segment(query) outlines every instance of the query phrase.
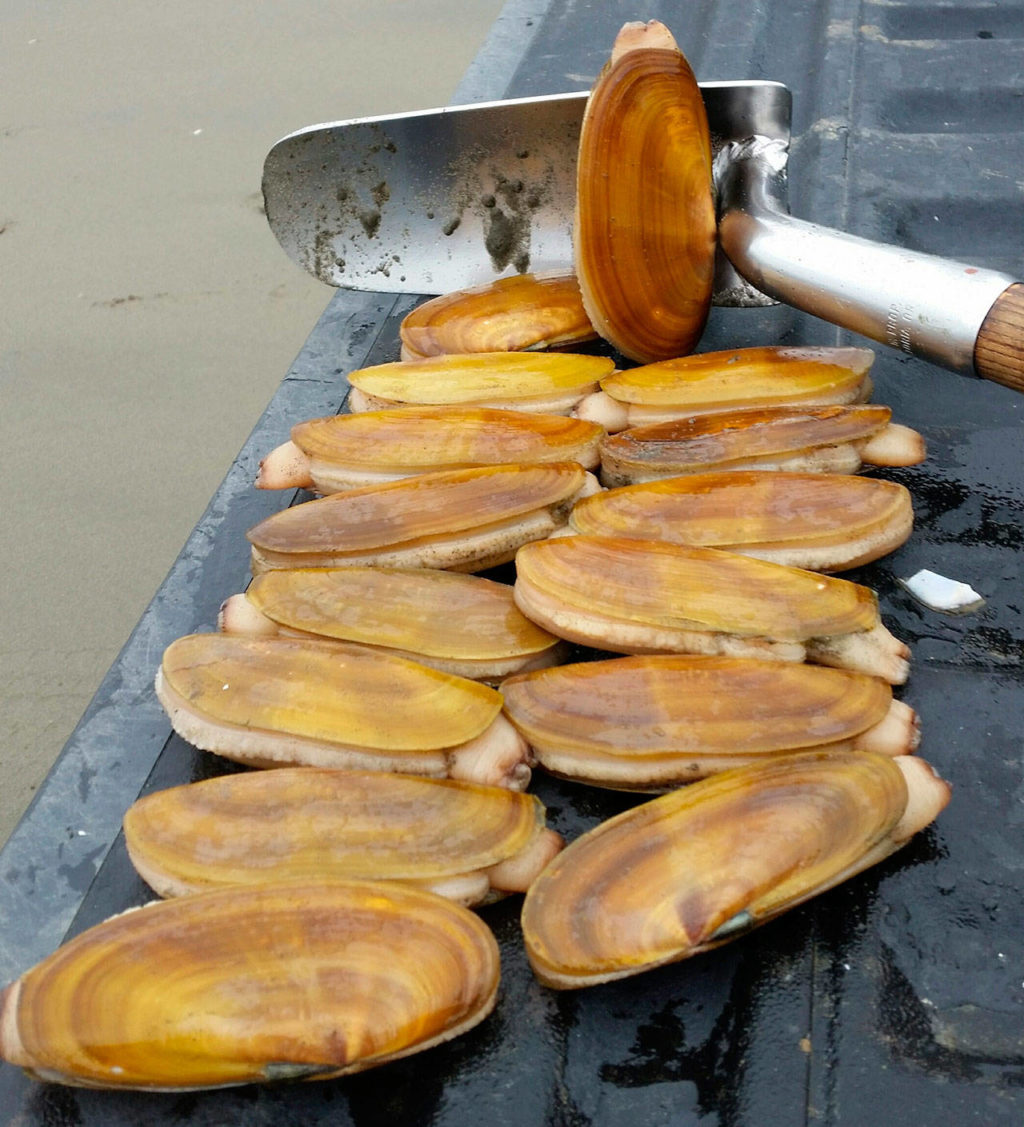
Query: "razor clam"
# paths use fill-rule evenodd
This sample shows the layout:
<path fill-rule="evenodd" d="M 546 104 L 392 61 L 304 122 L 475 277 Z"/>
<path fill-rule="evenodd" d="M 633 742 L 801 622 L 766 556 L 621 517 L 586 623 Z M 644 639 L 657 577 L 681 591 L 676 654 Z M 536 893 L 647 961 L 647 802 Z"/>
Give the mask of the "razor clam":
<path fill-rule="evenodd" d="M 288 878 L 329 876 L 355 879 L 396 880 L 432 891 L 469 906 L 523 890 L 561 847 L 561 838 L 546 827 L 544 806 L 534 796 L 465 781 L 304 767 L 276 769 L 224 776 L 156 792 L 137 800 L 125 814 L 124 833 L 129 856 L 138 873 L 162 897 L 178 896 L 229 885 L 263 883 Z"/>
<path fill-rule="evenodd" d="M 915 710 L 893 698 L 890 686 L 879 678 L 844 670 L 755 659 L 680 655 L 647 655 L 578 663 L 508 678 L 501 684 L 505 713 L 529 744 L 538 763 L 551 773 L 580 782 L 622 790 L 661 791 L 737 766 L 799 751 L 860 749 L 893 756 L 913 752 L 920 739 Z"/>
<path fill-rule="evenodd" d="M 273 568 L 367 565 L 428 567 L 476 572 L 509 561 L 522 543 L 546 537 L 565 524 L 574 501 L 599 487 L 595 478 L 574 461 L 536 464 L 510 464 L 431 473 L 351 490 L 296 505 L 269 517 L 249 531 L 254 575 Z"/>
<path fill-rule="evenodd" d="M 614 370 L 614 361 L 605 357 L 565 353 L 521 352 L 495 352 L 439 356 L 409 361 L 387 363 L 351 372 L 347 378 L 352 386 L 347 405 L 352 412 L 390 408 L 401 404 L 471 406 L 513 409 L 530 412 L 567 414 L 585 397 L 597 391 L 599 381 Z"/>
<path fill-rule="evenodd" d="M 676 790 L 608 820 L 563 849 L 530 888 L 523 905 L 522 923 L 528 958 L 538 978 L 549 987 L 567 989 L 605 982 L 685 958 L 729 941 L 887 857 L 937 816 L 949 801 L 950 788 L 925 761 L 912 756 L 890 758 L 860 751 L 783 755 L 768 763 L 738 768 Z"/>
<path fill-rule="evenodd" d="M 575 460 L 589 470 L 599 463 L 598 445 L 605 432 L 599 425 L 558 415 L 483 408 L 408 406 L 382 411 L 337 415 L 307 421 L 292 428 L 290 440 L 270 452 L 261 462 L 255 486 L 262 489 L 309 488 L 325 494 L 429 472 L 504 463 L 534 463 Z"/>
<path fill-rule="evenodd" d="M 690 353 L 701 336 L 711 305 L 717 235 L 712 187 L 710 134 L 703 99 L 691 68 L 664 23 L 627 23 L 616 38 L 610 59 L 597 78 L 587 101 L 580 134 L 573 241 L 575 265 L 586 311 L 598 332 L 626 357 L 646 363 Z"/>
<path fill-rule="evenodd" d="M 705 353 L 680 357 L 617 372 L 601 380 L 601 390 L 583 400 L 576 409 L 576 416 L 600 423 L 610 433 L 637 426 L 665 422 L 694 415 L 751 408 L 843 405 L 868 401 L 873 387 L 868 373 L 875 358 L 870 348 L 851 348 L 766 346 Z"/>
<path fill-rule="evenodd" d="M 909 669 L 909 649 L 881 624 L 875 593 L 849 581 L 716 549 L 686 547 L 665 542 L 591 536 L 568 536 L 524 546 L 516 556 L 515 600 L 523 612 L 546 629 L 570 641 L 618 653 L 688 653 L 759 657 L 792 662 L 809 661 L 879 676 L 893 684 L 905 682 Z"/>
<path fill-rule="evenodd" d="M 765 408 L 695 415 L 653 425 L 633 427 L 606 438 L 601 444 L 601 479 L 604 486 L 613 487 L 684 474 L 731 470 L 784 470 L 821 473 L 856 473 L 865 465 L 905 466 L 917 464 L 925 458 L 924 440 L 915 430 L 891 422 L 891 409 L 877 405 Z"/>
<path fill-rule="evenodd" d="M 325 1079 L 357 1072 L 436 1045 L 468 1031 L 493 1009 L 499 980 L 499 952 L 490 930 L 474 913 L 433 893 L 399 884 L 319 878 L 222 889 L 153 904 L 115 916 L 77 936 L 7 987 L 0 1003 L 0 1056 L 39 1079 L 84 1087 L 168 1091 L 204 1089 L 282 1079 Z"/>
<path fill-rule="evenodd" d="M 278 637 L 256 638 L 219 634 L 193 634 L 178 639 L 166 648 L 156 679 L 156 691 L 176 733 L 195 746 L 253 766 L 313 766 L 403 772 L 440 778 L 451 777 L 522 790 L 531 777 L 525 744 L 501 713 L 501 694 L 474 681 L 449 675 L 406 659 L 342 643 Z"/>
<path fill-rule="evenodd" d="M 478 286 L 433 298 L 421 304 L 404 318 L 400 326 L 401 358 L 407 360 L 446 354 L 531 350 L 578 344 L 597 337 L 584 309 L 577 280 L 574 274 L 560 271 L 512 275 Z"/>
<path fill-rule="evenodd" d="M 895 550 L 909 538 L 914 523 L 911 493 L 901 484 L 875 478 L 776 471 L 738 471 L 695 474 L 626 486 L 593 495 L 578 502 L 570 516 L 570 528 L 584 534 L 660 540 L 678 544 L 719 548 L 804 569 L 835 572 L 863 565 Z"/>
<path fill-rule="evenodd" d="M 268 571 L 256 577 L 244 594 L 231 595 L 221 607 L 218 624 L 225 633 L 271 636 L 278 634 L 338 640 L 387 651 L 459 676 L 490 682 L 518 671 L 547 666 L 561 660 L 566 644 L 527 619 L 515 606 L 511 586 L 484 577 L 422 568 L 351 567 L 328 569 L 288 569 Z"/>

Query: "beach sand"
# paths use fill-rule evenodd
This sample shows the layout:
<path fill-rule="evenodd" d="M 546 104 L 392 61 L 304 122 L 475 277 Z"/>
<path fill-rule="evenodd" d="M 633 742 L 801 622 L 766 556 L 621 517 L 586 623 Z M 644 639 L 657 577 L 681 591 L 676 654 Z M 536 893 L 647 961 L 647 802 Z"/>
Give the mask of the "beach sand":
<path fill-rule="evenodd" d="M 0 271 L 0 445 L 3 467 L 0 697 L 2 704 L 0 842 L 13 828 L 333 292 L 287 260 L 264 220 L 260 184 L 263 157 L 279 137 L 310 123 L 445 105 L 501 9 L 501 0 L 293 0 L 280 4 L 94 0 L 85 6 L 6 0 L 0 6 Z"/>

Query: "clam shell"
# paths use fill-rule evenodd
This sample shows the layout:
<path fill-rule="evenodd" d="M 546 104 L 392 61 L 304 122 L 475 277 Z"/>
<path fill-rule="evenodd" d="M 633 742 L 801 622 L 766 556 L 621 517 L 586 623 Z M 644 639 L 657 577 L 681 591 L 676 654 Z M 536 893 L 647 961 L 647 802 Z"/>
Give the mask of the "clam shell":
<path fill-rule="evenodd" d="M 517 555 L 516 602 L 526 614 L 568 640 L 621 652 L 685 652 L 686 634 L 698 630 L 736 638 L 767 638 L 797 644 L 809 638 L 869 629 L 878 619 L 876 597 L 868 588 L 842 580 L 717 550 L 614 537 L 575 536 L 524 546 Z"/>
<path fill-rule="evenodd" d="M 761 408 L 688 416 L 663 423 L 631 428 L 604 439 L 601 444 L 602 482 L 611 487 L 684 474 L 737 469 L 789 469 L 808 472 L 853 473 L 861 468 L 860 445 L 890 422 L 890 408 L 874 405 L 809 408 Z"/>
<path fill-rule="evenodd" d="M 505 463 L 536 463 L 556 461 L 577 461 L 589 470 L 599 463 L 599 443 L 605 432 L 599 425 L 558 415 L 483 408 L 427 407 L 413 406 L 381 411 L 339 415 L 306 421 L 292 428 L 291 439 L 310 459 L 310 472 L 315 490 L 327 493 L 421 473 Z"/>
<path fill-rule="evenodd" d="M 296 505 L 269 517 L 247 533 L 253 548 L 253 572 L 282 567 L 334 567 L 355 564 L 449 568 L 465 571 L 481 570 L 512 559 L 521 543 L 546 536 L 564 524 L 578 492 L 586 485 L 589 477 L 577 462 L 490 466 L 432 473 L 352 490 Z"/>
<path fill-rule="evenodd" d="M 601 380 L 601 392 L 583 401 L 578 409 L 579 415 L 602 423 L 609 432 L 706 413 L 770 407 L 842 405 L 867 401 L 873 388 L 868 374 L 875 357 L 871 349 L 765 346 L 684 356 L 616 372 Z"/>
<path fill-rule="evenodd" d="M 613 537 L 567 536 L 523 547 L 517 555 L 516 603 L 527 616 L 566 640 L 620 653 L 688 653 L 769 658 L 784 661 L 808 661 L 877 675 L 894 684 L 907 680 L 910 650 L 881 624 L 874 592 L 849 581 L 719 550 Z"/>
<path fill-rule="evenodd" d="M 609 820 L 575 841 L 554 859 L 532 886 L 523 905 L 522 921 L 528 956 L 537 976 L 549 986 L 571 988 L 627 976 L 719 945 L 843 880 L 894 851 L 904 840 L 902 819 L 908 807 L 908 781 L 916 778 L 914 757 L 892 759 L 863 752 L 833 752 L 781 756 L 766 764 L 737 768 L 670 793 Z M 933 818 L 948 800 L 948 786 L 939 782 L 925 821 Z"/>
<path fill-rule="evenodd" d="M 574 235 L 574 256 L 585 308 L 598 332 L 624 355 L 644 363 L 690 352 L 700 338 L 710 307 L 713 283 L 716 230 L 711 178 L 711 144 L 703 100 L 693 72 L 664 24 L 627 23 L 618 36 L 609 62 L 598 77 L 587 102 L 580 138 Z"/>
<path fill-rule="evenodd" d="M 493 352 L 480 354 L 439 356 L 405 362 L 388 363 L 350 372 L 348 379 L 355 391 L 348 398 L 351 411 L 385 408 L 400 404 L 476 406 L 513 409 L 534 412 L 567 414 L 583 397 L 595 391 L 601 378 L 611 373 L 615 366 L 610 358 L 566 353 L 543 353 Z"/>
<path fill-rule="evenodd" d="M 386 650 L 460 676 L 488 680 L 557 660 L 561 649 L 561 641 L 525 617 L 515 605 L 511 586 L 481 577 L 446 571 L 352 566 L 335 569 L 292 569 L 268 571 L 254 579 L 244 596 L 263 630 L 331 639 Z M 222 614 L 222 630 L 239 632 L 226 608 Z"/>
<path fill-rule="evenodd" d="M 79 935 L 8 987 L 0 1017 L 0 1054 L 40 1078 L 81 1086 L 159 1090 L 202 1089 L 277 1079 L 320 1079 L 356 1072 L 415 1052 L 468 1031 L 493 1009 L 499 978 L 499 954 L 491 932 L 472 912 L 430 893 L 393 884 L 320 878 L 209 892 L 155 904 L 117 916 Z"/>
<path fill-rule="evenodd" d="M 194 634 L 176 640 L 165 650 L 156 683 L 157 694 L 178 734 L 196 746 L 254 766 L 317 766 L 405 772 L 440 777 L 455 773 L 460 753 L 499 733 L 502 725 L 500 694 L 477 682 L 453 676 L 402 658 L 354 646 L 278 637 L 253 638 L 219 634 Z M 508 785 L 520 790 L 530 777 L 521 752 L 509 765 Z"/>
<path fill-rule="evenodd" d="M 898 731 L 884 741 L 894 754 L 910 751 L 917 743 L 916 719 L 911 711 L 893 701 L 890 686 L 878 678 L 842 670 L 741 658 L 663 655 L 620 658 L 574 664 L 507 678 L 502 685 L 505 713 L 528 742 L 541 765 L 555 775 L 623 790 L 664 790 L 723 770 L 794 751 L 848 749 L 887 722 L 895 708 Z"/>
<path fill-rule="evenodd" d="M 436 355 L 527 350 L 576 344 L 598 336 L 584 310 L 578 283 L 573 273 L 553 272 L 517 275 L 428 300 L 405 317 L 400 327 L 402 358 L 406 360 Z"/>
<path fill-rule="evenodd" d="M 796 567 L 829 572 L 840 571 L 868 563 L 896 549 L 909 538 L 913 525 L 913 508 L 909 490 L 897 483 L 875 478 L 776 471 L 735 471 L 674 477 L 615 489 L 582 499 L 571 512 L 570 527 L 583 534 L 662 540 L 679 544 L 719 548 Z"/>
<path fill-rule="evenodd" d="M 162 896 L 176 896 L 229 885 L 262 883 L 289 878 L 332 877 L 410 882 L 468 904 L 482 902 L 492 891 L 487 870 L 526 851 L 545 831 L 545 809 L 538 799 L 521 793 L 459 781 L 309 768 L 282 768 L 215 778 L 154 793 L 136 801 L 125 814 L 124 831 L 129 856 L 141 876 Z"/>

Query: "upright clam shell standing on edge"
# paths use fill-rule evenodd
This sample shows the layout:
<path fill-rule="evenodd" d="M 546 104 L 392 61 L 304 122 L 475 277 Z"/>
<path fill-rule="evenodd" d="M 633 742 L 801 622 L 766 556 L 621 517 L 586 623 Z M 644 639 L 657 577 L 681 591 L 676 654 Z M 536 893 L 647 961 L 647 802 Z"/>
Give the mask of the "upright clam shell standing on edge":
<path fill-rule="evenodd" d="M 714 275 L 716 227 L 712 188 L 710 137 L 703 97 L 689 65 L 666 26 L 655 20 L 625 24 L 587 100 L 580 137 L 574 229 L 574 259 L 585 309 L 598 332 L 625 356 L 644 363 L 679 356 L 692 351 L 701 335 L 710 309 Z"/>
<path fill-rule="evenodd" d="M 253 884 L 298 877 L 330 877 L 398 881 L 424 888 L 469 906 L 525 889 L 561 846 L 561 838 L 546 827 L 544 806 L 532 795 L 455 780 L 305 767 L 275 769 L 223 776 L 155 792 L 136 801 L 125 814 L 124 833 L 129 856 L 140 875 L 160 896 L 177 896 L 235 884 Z"/>
<path fill-rule="evenodd" d="M 767 764 L 738 768 L 674 791 L 613 818 L 580 837 L 559 854 L 532 885 L 523 905 L 522 924 L 529 960 L 540 981 L 563 990 L 605 982 L 688 957 L 727 942 L 885 858 L 936 817 L 949 801 L 950 788 L 925 761 L 912 756 L 892 758 L 854 751 L 783 756 Z"/>
<path fill-rule="evenodd" d="M 439 778 L 453 777 L 522 791 L 530 780 L 527 746 L 501 714 L 502 698 L 498 692 L 471 680 L 452 676 L 405 659 L 360 647 L 305 639 L 240 637 L 222 634 L 194 634 L 176 640 L 165 651 L 156 678 L 155 690 L 177 734 L 197 747 L 256 767 L 307 766 L 402 772 Z"/>
<path fill-rule="evenodd" d="M 203 1089 L 274 1080 L 325 1079 L 367 1069 L 446 1041 L 471 1029 L 493 1009 L 499 980 L 499 952 L 490 930 L 473 912 L 429 892 L 396 884 L 319 878 L 202 893 L 125 912 L 77 936 L 6 988 L 0 1011 L 0 1056 L 39 1079 L 86 1087 L 162 1091 Z"/>

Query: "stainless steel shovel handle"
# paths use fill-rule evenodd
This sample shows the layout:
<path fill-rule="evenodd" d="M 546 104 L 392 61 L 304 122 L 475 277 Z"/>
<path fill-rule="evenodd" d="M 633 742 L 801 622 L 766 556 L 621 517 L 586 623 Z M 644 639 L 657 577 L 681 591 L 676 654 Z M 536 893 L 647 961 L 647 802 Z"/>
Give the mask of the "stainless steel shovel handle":
<path fill-rule="evenodd" d="M 1010 275 L 897 247 L 882 245 L 792 217 L 778 209 L 775 202 L 786 195 L 772 179 L 785 176 L 785 157 L 776 141 L 757 138 L 732 144 L 719 155 L 716 168 L 720 201 L 719 236 L 723 250 L 738 272 L 756 288 L 771 297 L 897 349 L 956 371 L 982 376 L 1024 392 L 1024 285 Z"/>

